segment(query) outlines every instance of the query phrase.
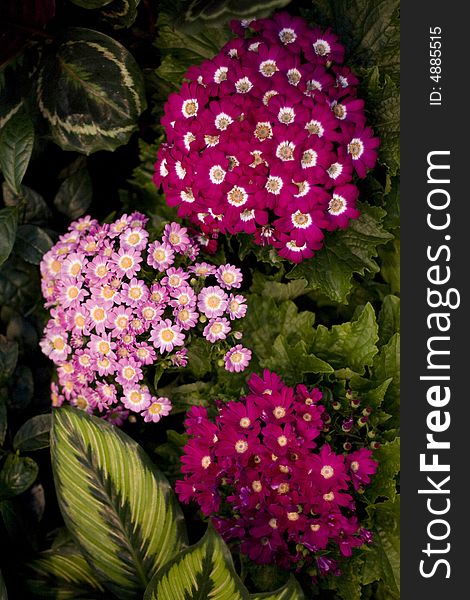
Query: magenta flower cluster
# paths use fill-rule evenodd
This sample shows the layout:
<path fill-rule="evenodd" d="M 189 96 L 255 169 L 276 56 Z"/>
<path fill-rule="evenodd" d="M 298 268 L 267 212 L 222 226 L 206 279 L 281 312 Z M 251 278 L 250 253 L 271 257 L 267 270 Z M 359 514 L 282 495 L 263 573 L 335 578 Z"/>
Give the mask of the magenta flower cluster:
<path fill-rule="evenodd" d="M 294 389 L 285 385 L 276 374 L 264 371 L 263 377 L 253 374 L 248 382 L 250 393 L 238 401 L 218 404 L 218 413 L 213 423 L 204 407 L 191 407 L 185 424 L 190 437 L 182 457 L 182 470 L 185 479 L 176 482 L 176 491 L 183 502 L 195 500 L 226 540 L 240 543 L 240 550 L 257 563 L 276 563 L 286 569 L 314 568 L 320 574 L 339 572 L 336 558 L 351 555 L 353 548 L 371 541 L 371 533 L 362 527 L 356 514 L 355 491 L 364 490 L 378 464 L 372 457 L 372 451 L 361 446 L 349 452 L 336 453 L 328 443 L 322 443 L 322 434 L 329 419 L 322 401 L 322 391 L 299 385 Z"/>
<path fill-rule="evenodd" d="M 159 148 L 154 179 L 157 186 L 162 185 L 169 205 L 178 207 L 178 216 L 190 218 L 207 240 L 220 233 L 252 233 L 257 244 L 275 246 L 280 256 L 295 262 L 311 257 L 323 244 L 324 232 L 347 227 L 349 220 L 359 216 L 356 204 L 359 192 L 353 181 L 353 172 L 362 178 L 375 165 L 379 141 L 367 125 L 363 101 L 357 97 L 358 78 L 343 63 L 344 48 L 332 32 L 309 27 L 302 18 L 282 13 L 271 18 L 250 22 L 245 28 L 239 25 L 236 30 L 240 36 L 227 44 L 214 59 L 205 61 L 198 67 L 190 67 L 179 93 L 170 94 L 162 121 L 168 141 Z"/>
<path fill-rule="evenodd" d="M 120 425 L 130 413 L 138 413 L 148 422 L 157 422 L 172 409 L 169 398 L 156 397 L 146 382 L 148 371 L 155 364 L 162 368 L 187 366 L 188 358 L 187 341 L 198 335 L 215 345 L 228 371 L 242 371 L 249 363 L 252 353 L 237 342 L 242 334 L 234 329 L 234 322 L 245 315 L 247 308 L 245 298 L 236 292 L 242 282 L 242 272 L 228 263 L 218 267 L 196 260 L 199 248 L 188 235 L 187 229 L 175 223 L 166 224 L 162 239 L 150 241 L 146 225 L 148 219 L 139 213 L 123 216 L 113 223 L 100 226 L 96 220 L 86 217 L 72 223 L 69 230 L 43 258 L 41 263 L 42 289 L 51 316 L 40 344 L 43 351 L 58 367 L 58 384 L 53 384 L 52 405 L 61 405 L 65 400 L 82 409 L 100 414 Z"/>

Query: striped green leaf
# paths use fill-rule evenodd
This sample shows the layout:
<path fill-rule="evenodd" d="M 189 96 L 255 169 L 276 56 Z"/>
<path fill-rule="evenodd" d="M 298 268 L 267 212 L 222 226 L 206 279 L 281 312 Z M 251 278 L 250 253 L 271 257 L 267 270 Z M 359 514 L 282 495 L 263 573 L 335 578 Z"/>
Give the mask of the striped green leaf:
<path fill-rule="evenodd" d="M 112 25 L 114 29 L 118 29 L 130 27 L 134 22 L 137 16 L 137 8 L 141 0 L 113 0 L 110 4 L 103 9 L 101 13 L 106 20 Z"/>
<path fill-rule="evenodd" d="M 71 0 L 72 3 L 86 9 L 95 9 L 100 8 L 110 3 L 113 0 Z"/>
<path fill-rule="evenodd" d="M 144 589 L 157 570 L 178 553 L 186 541 L 183 518 L 168 481 L 156 468 L 138 444 L 118 429 L 103 420 L 88 415 L 78 410 L 69 407 L 54 410 L 51 437 L 52 466 L 60 508 L 69 531 L 106 588 L 123 600 L 135 598 Z"/>
<path fill-rule="evenodd" d="M 64 31 L 62 40 L 55 52 L 48 55 L 40 72 L 37 85 L 37 97 L 39 109 L 49 123 L 53 140 L 65 150 L 74 150 L 88 155 L 99 150 L 112 150 L 127 142 L 137 125 L 137 118 L 146 106 L 143 76 L 134 58 L 121 44 L 105 34 L 85 28 L 70 28 Z"/>
<path fill-rule="evenodd" d="M 161 569 L 156 575 L 148 587 L 144 596 L 144 600 L 249 600 L 249 594 L 234 570 L 230 553 L 227 547 L 221 538 L 210 526 L 203 538 L 196 544 L 187 549 Z"/>
<path fill-rule="evenodd" d="M 259 18 L 267 16 L 274 11 L 282 8 L 289 4 L 290 0 L 180 0 L 178 4 L 180 10 L 174 12 L 175 16 L 181 24 L 188 28 L 194 29 L 203 27 L 207 25 L 215 25 L 228 23 L 232 19 L 242 19 Z"/>
<path fill-rule="evenodd" d="M 26 587 L 34 597 L 47 598 L 58 600 L 66 600 L 78 598 L 96 598 L 99 593 L 105 591 L 83 555 L 72 542 L 57 548 L 43 552 L 32 562 L 28 566 L 26 581 Z"/>
<path fill-rule="evenodd" d="M 251 600 L 306 600 L 300 585 L 292 574 L 289 580 L 283 587 L 271 592 L 250 595 Z"/>
<path fill-rule="evenodd" d="M 34 144 L 34 130 L 30 117 L 23 111 L 17 111 L 6 123 L 2 129 L 0 135 L 0 168 L 6 181 L 13 191 L 19 194 L 20 186 L 30 160 Z"/>

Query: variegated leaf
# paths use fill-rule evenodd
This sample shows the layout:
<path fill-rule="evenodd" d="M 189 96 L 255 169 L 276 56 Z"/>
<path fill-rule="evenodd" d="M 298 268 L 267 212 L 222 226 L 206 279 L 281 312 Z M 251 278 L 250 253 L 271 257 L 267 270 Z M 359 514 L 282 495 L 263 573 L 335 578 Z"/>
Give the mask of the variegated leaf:
<path fill-rule="evenodd" d="M 56 52 L 47 57 L 38 77 L 37 98 L 40 110 L 49 123 L 53 139 L 64 149 L 90 154 L 99 150 L 112 150 L 127 142 L 137 125 L 137 118 L 146 106 L 145 93 L 142 73 L 133 57 L 120 43 L 100 32 L 82 28 L 71 28 L 66 30 Z"/>
<path fill-rule="evenodd" d="M 300 585 L 292 574 L 289 581 L 282 587 L 272 592 L 253 594 L 250 597 L 251 600 L 306 600 Z"/>
<path fill-rule="evenodd" d="M 66 525 L 86 558 L 106 588 L 123 600 L 136 598 L 145 588 L 156 571 L 177 554 L 185 543 L 186 537 L 182 516 L 168 481 L 154 466 L 138 444 L 118 429 L 101 419 L 89 416 L 81 411 L 69 407 L 54 410 L 51 440 L 52 464 L 59 503 Z"/>
<path fill-rule="evenodd" d="M 75 545 L 72 542 L 53 549 L 40 553 L 36 559 L 27 565 L 26 587 L 34 597 L 47 598 L 65 600 L 77 598 L 89 598 L 105 590 L 90 567 L 87 561 Z"/>
<path fill-rule="evenodd" d="M 130 27 L 134 22 L 137 16 L 137 8 L 141 0 L 114 0 L 102 10 L 102 14 L 106 21 L 107 21 L 112 25 L 114 29 L 118 29 Z"/>
<path fill-rule="evenodd" d="M 144 596 L 144 600 L 249 600 L 249 594 L 234 570 L 230 553 L 222 539 L 210 526 L 202 539 L 196 544 L 187 549 L 161 569 L 156 575 L 148 587 Z"/>
<path fill-rule="evenodd" d="M 215 25 L 223 23 L 227 23 L 232 19 L 244 19 L 259 18 L 267 16 L 274 11 L 282 8 L 289 4 L 290 0 L 260 0 L 256 1 L 250 0 L 183 0 L 180 4 L 181 10 L 174 13 L 179 23 L 184 27 L 196 29 L 209 25 Z"/>

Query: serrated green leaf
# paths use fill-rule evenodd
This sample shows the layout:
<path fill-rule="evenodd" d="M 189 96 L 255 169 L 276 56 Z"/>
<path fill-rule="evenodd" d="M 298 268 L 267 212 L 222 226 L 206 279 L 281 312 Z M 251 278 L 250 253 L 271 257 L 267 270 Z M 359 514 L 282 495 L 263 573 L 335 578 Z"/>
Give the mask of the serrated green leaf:
<path fill-rule="evenodd" d="M 379 354 L 374 358 L 373 371 L 373 376 L 376 381 L 383 381 L 390 378 L 392 379 L 387 391 L 385 398 L 385 407 L 387 411 L 394 415 L 398 415 L 399 400 L 400 392 L 400 334 L 396 333 L 390 339 L 380 350 Z"/>
<path fill-rule="evenodd" d="M 59 211 L 73 220 L 83 215 L 87 210 L 92 200 L 92 184 L 90 176 L 87 169 L 81 169 L 74 173 L 63 181 L 54 199 L 54 205 Z"/>
<path fill-rule="evenodd" d="M 10 254 L 14 244 L 17 229 L 18 217 L 18 208 L 4 208 L 0 210 L 0 266 L 6 261 Z"/>
<path fill-rule="evenodd" d="M 193 35 L 187 34 L 173 24 L 169 15 L 160 13 L 157 23 L 158 36 L 155 43 L 163 55 L 163 59 L 156 72 L 159 77 L 170 83 L 179 85 L 184 75 L 190 66 L 199 64 L 205 59 L 212 58 L 219 52 L 221 48 L 231 37 L 227 29 L 222 27 L 208 28 Z"/>
<path fill-rule="evenodd" d="M 26 587 L 35 597 L 64 600 L 80 598 L 96 598 L 99 593 L 104 592 L 104 589 L 83 555 L 73 543 L 70 542 L 57 548 L 40 553 L 37 558 L 27 565 Z"/>
<path fill-rule="evenodd" d="M 230 553 L 222 539 L 210 526 L 203 538 L 196 544 L 187 549 L 167 564 L 157 573 L 145 592 L 144 600 L 208 600 L 249 600 L 249 594 L 234 570 Z"/>
<path fill-rule="evenodd" d="M 51 212 L 43 197 L 36 191 L 24 185 L 21 185 L 19 194 L 16 194 L 4 181 L 2 185 L 3 198 L 5 205 L 9 207 L 18 207 L 19 223 L 43 224 L 48 222 L 51 216 Z"/>
<path fill-rule="evenodd" d="M 30 118 L 23 111 L 19 111 L 9 119 L 0 132 L 0 168 L 6 181 L 13 191 L 19 193 L 21 183 L 29 163 L 34 145 L 34 129 Z"/>
<path fill-rule="evenodd" d="M 378 67 L 374 67 L 365 75 L 363 84 L 366 91 L 366 105 L 370 114 L 370 121 L 373 125 L 374 132 L 380 137 L 381 143 L 379 147 L 379 161 L 387 166 L 390 174 L 394 175 L 398 172 L 400 165 L 400 99 L 399 88 L 388 75 L 382 76 Z"/>
<path fill-rule="evenodd" d="M 141 0 L 112 0 L 101 12 L 106 21 L 110 23 L 114 29 L 128 28 L 133 24 L 137 16 L 137 8 Z"/>
<path fill-rule="evenodd" d="M 180 0 L 177 4 L 178 10 L 169 11 L 178 24 L 184 29 L 191 31 L 198 31 L 205 26 L 210 25 L 226 24 L 232 19 L 247 19 L 260 18 L 268 16 L 274 11 L 284 7 L 289 4 L 290 0 L 258 0 L 256 3 L 250 0 Z"/>
<path fill-rule="evenodd" d="M 379 267 L 374 258 L 378 253 L 377 247 L 388 242 L 394 237 L 384 230 L 380 223 L 386 212 L 377 207 L 362 205 L 360 218 L 350 221 L 348 228 L 336 232 L 332 235 L 327 237 L 324 248 L 318 252 L 312 260 L 303 262 L 295 267 L 287 274 L 287 278 L 292 279 L 305 278 L 310 288 L 317 290 L 335 302 L 346 303 L 348 294 L 351 290 L 353 273 L 358 273 L 362 275 L 367 271 L 374 273 L 379 272 Z"/>
<path fill-rule="evenodd" d="M 52 247 L 53 243 L 49 235 L 42 229 L 36 225 L 26 224 L 18 227 L 14 249 L 16 253 L 26 261 L 35 265 L 39 265 L 44 254 Z"/>
<path fill-rule="evenodd" d="M 377 319 L 379 327 L 379 340 L 381 345 L 387 343 L 394 333 L 400 332 L 400 300 L 397 296 L 391 295 L 387 295 L 384 299 Z"/>
<path fill-rule="evenodd" d="M 374 357 L 377 353 L 378 329 L 374 311 L 371 305 L 367 304 L 355 320 L 339 325 L 334 325 L 329 329 L 320 324 L 316 329 L 315 338 L 311 350 L 314 354 L 327 361 L 336 369 L 349 368 L 360 374 L 364 373 L 365 367 L 372 365 Z"/>
<path fill-rule="evenodd" d="M 18 451 L 23 452 L 29 452 L 48 447 L 50 442 L 51 414 L 45 415 L 36 415 L 24 423 L 17 432 L 13 441 L 13 448 Z"/>
<path fill-rule="evenodd" d="M 38 472 L 38 466 L 35 461 L 27 457 L 22 457 L 12 454 L 8 454 L 0 472 L 0 499 L 10 498 L 19 495 L 28 489 L 35 482 Z"/>
<path fill-rule="evenodd" d="M 52 465 L 59 505 L 68 529 L 104 585 L 120 599 L 133 599 L 148 583 L 157 570 L 180 551 L 186 539 L 182 515 L 167 481 L 136 443 L 121 431 L 103 420 L 89 416 L 75 409 L 61 408 L 54 411 L 51 438 Z"/>
<path fill-rule="evenodd" d="M 361 592 L 362 588 L 360 577 L 360 573 L 362 572 L 363 562 L 361 558 L 353 556 L 346 562 L 341 565 L 341 577 L 334 577 L 333 586 L 338 592 L 340 600 L 361 600 L 362 596 Z"/>
<path fill-rule="evenodd" d="M 250 594 L 250 600 L 304 600 L 305 598 L 302 589 L 300 585 L 293 575 L 291 575 L 288 582 L 282 587 L 272 592 L 257 594 Z"/>
<path fill-rule="evenodd" d="M 62 39 L 54 54 L 48 55 L 39 74 L 37 88 L 37 101 L 42 114 L 49 123 L 53 139 L 63 150 L 74 150 L 88 155 L 99 150 L 112 150 L 127 142 L 137 125 L 137 119 L 146 106 L 143 76 L 134 58 L 122 45 L 112 38 L 94 30 L 82 28 L 70 28 L 63 31 Z"/>
<path fill-rule="evenodd" d="M 363 576 L 363 583 L 366 584 L 381 580 L 390 590 L 390 597 L 399 596 L 400 582 L 399 576 L 400 570 L 400 498 L 398 495 L 395 500 L 367 506 L 367 510 L 372 520 L 374 530 L 376 534 L 372 545 L 365 555 L 365 562 Z"/>
<path fill-rule="evenodd" d="M 0 334 L 0 386 L 4 385 L 9 379 L 13 373 L 17 364 L 18 358 L 18 342 L 9 340 L 4 336 Z"/>
<path fill-rule="evenodd" d="M 0 571 L 0 600 L 8 600 L 8 596 L 7 591 L 4 580 L 2 574 L 1 569 Z"/>
<path fill-rule="evenodd" d="M 287 384 L 294 384 L 301 379 L 303 374 L 310 373 L 320 374 L 321 373 L 334 373 L 333 367 L 313 354 L 309 353 L 306 343 L 301 339 L 296 345 L 290 345 L 284 335 L 279 335 L 275 340 L 269 356 L 260 361 L 261 366 L 276 372 L 285 380 Z"/>
<path fill-rule="evenodd" d="M 264 293 L 265 293 L 278 301 L 292 300 L 308 292 L 308 285 L 306 279 L 295 279 L 286 284 L 273 281 L 264 281 Z"/>
<path fill-rule="evenodd" d="M 370 503 L 374 503 L 380 498 L 386 498 L 393 502 L 397 494 L 396 485 L 396 477 L 400 470 L 400 438 L 397 438 L 391 442 L 387 442 L 381 445 L 379 449 L 374 451 L 373 458 L 378 461 L 378 469 L 376 473 L 372 478 L 371 483 L 366 489 L 365 495 Z"/>
<path fill-rule="evenodd" d="M 379 65 L 382 71 L 388 74 L 398 82 L 400 69 L 400 43 L 399 14 L 400 6 L 398 0 L 315 0 L 310 13 L 308 10 L 307 14 L 324 27 L 330 27 L 339 34 L 348 51 L 348 64 L 357 67 L 365 67 L 375 65 Z"/>
<path fill-rule="evenodd" d="M 193 339 L 188 348 L 188 366 L 198 380 L 211 370 L 211 364 L 209 348 L 207 342 L 201 339 Z"/>

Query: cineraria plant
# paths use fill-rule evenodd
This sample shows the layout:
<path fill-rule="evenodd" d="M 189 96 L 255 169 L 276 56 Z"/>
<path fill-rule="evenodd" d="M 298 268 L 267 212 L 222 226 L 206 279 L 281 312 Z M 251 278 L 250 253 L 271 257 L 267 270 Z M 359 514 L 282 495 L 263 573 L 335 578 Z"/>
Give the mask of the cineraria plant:
<path fill-rule="evenodd" d="M 176 482 L 176 491 L 183 502 L 196 501 L 204 515 L 212 517 L 213 524 L 226 540 L 240 545 L 240 551 L 255 562 L 262 564 L 275 563 L 286 569 L 305 570 L 312 575 L 338 574 L 341 557 L 350 557 L 353 549 L 373 540 L 371 532 L 362 527 L 358 517 L 356 503 L 357 493 L 362 493 L 377 469 L 377 461 L 372 458 L 372 450 L 365 447 L 360 435 L 350 435 L 354 423 L 338 419 L 338 431 L 334 430 L 332 421 L 322 401 L 322 392 L 317 388 L 310 389 L 300 384 L 294 389 L 285 385 L 277 375 L 265 370 L 262 378 L 254 373 L 248 381 L 250 393 L 238 401 L 218 404 L 215 422 L 209 418 L 207 408 L 191 407 L 185 424 L 190 438 L 184 449 L 182 464 L 183 480 Z"/>
<path fill-rule="evenodd" d="M 113 223 L 100 226 L 96 220 L 86 217 L 74 222 L 51 250 L 45 254 L 41 263 L 42 289 L 51 317 L 46 326 L 41 344 L 42 351 L 57 365 L 58 383 L 52 383 L 52 405 L 59 406 L 65 401 L 84 410 L 102 415 L 116 424 L 122 424 L 130 413 L 140 413 L 145 422 L 157 422 L 172 410 L 169 398 L 155 396 L 149 381 L 151 365 L 157 365 L 160 371 L 170 367 L 186 367 L 188 360 L 188 345 L 195 336 L 201 336 L 216 347 L 216 353 L 227 371 L 238 372 L 247 368 L 252 352 L 236 342 L 242 334 L 233 327 L 237 319 L 244 317 L 247 309 L 244 296 L 236 293 L 242 282 L 242 272 L 228 263 L 217 267 L 204 262 L 197 262 L 198 246 L 188 235 L 187 229 L 173 222 L 166 225 L 162 238 L 151 241 L 145 226 L 148 219 L 139 213 L 123 216 Z"/>
<path fill-rule="evenodd" d="M 196 224 L 206 241 L 220 233 L 252 233 L 257 244 L 274 246 L 281 257 L 297 262 L 310 257 L 323 245 L 324 232 L 347 227 L 349 220 L 360 216 L 356 207 L 359 191 L 354 182 L 354 171 L 360 179 L 375 165 L 379 141 L 367 125 L 363 100 L 357 97 L 358 79 L 343 62 L 344 49 L 333 32 L 309 27 L 302 18 L 282 13 L 272 18 L 234 24 L 234 30 L 239 36 L 224 46 L 217 56 L 189 69 L 179 92 L 170 94 L 162 121 L 168 141 L 159 148 L 154 179 L 157 186 L 162 185 L 169 205 L 178 207 L 178 214 Z"/>

